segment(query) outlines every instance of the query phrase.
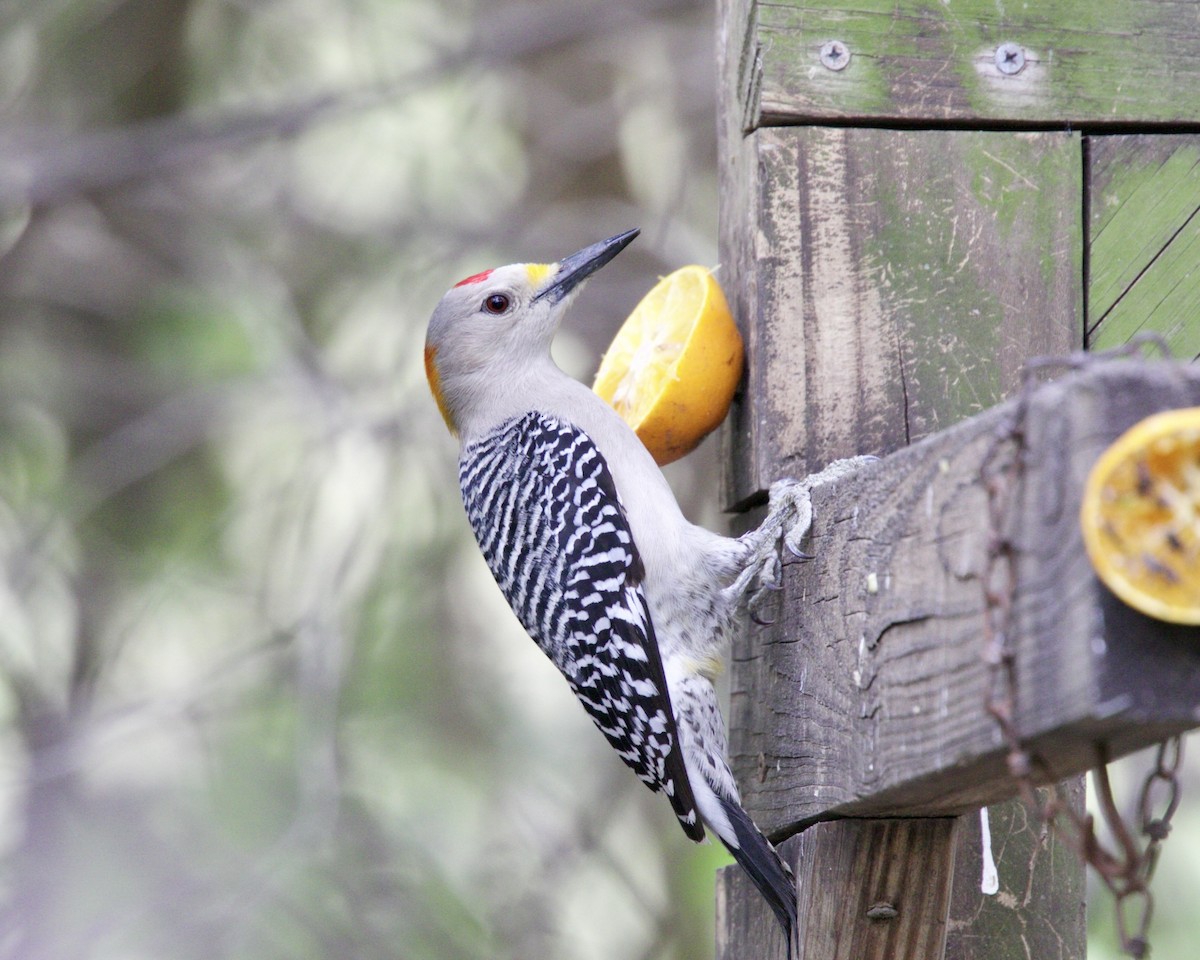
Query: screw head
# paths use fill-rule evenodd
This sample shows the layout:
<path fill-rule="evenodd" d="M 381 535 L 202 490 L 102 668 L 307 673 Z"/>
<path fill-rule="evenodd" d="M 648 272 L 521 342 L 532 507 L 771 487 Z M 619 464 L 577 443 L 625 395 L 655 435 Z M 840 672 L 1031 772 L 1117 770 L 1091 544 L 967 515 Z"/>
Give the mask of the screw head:
<path fill-rule="evenodd" d="M 1003 75 L 1015 75 L 1022 71 L 1026 62 L 1025 52 L 1018 44 L 1011 42 L 1005 42 L 997 47 L 994 54 L 994 61 L 997 68 Z"/>
<path fill-rule="evenodd" d="M 822 45 L 819 52 L 820 63 L 828 69 L 834 71 L 843 71 L 849 63 L 851 56 L 848 46 L 840 40 L 831 40 Z"/>

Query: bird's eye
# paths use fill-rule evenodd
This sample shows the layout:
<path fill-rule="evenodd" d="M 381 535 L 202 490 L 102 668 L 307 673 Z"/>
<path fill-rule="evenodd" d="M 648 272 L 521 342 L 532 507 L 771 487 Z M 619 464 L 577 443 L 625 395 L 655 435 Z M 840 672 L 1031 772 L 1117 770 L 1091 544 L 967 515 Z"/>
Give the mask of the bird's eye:
<path fill-rule="evenodd" d="M 503 294 L 492 294 L 486 298 L 483 304 L 483 309 L 487 312 L 494 315 L 499 315 L 504 313 L 510 308 L 510 298 Z"/>

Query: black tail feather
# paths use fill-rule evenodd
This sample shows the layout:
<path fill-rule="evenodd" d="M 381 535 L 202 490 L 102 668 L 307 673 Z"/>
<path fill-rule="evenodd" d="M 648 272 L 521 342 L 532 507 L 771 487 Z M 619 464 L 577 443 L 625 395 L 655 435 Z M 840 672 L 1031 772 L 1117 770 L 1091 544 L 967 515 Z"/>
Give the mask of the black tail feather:
<path fill-rule="evenodd" d="M 759 830 L 741 806 L 718 795 L 718 799 L 732 826 L 737 843 L 736 847 L 727 841 L 723 841 L 740 866 L 749 876 L 775 914 L 786 936 L 788 960 L 793 957 L 793 946 L 797 921 L 797 893 L 794 879 L 790 869 L 779 856 L 775 849 Z"/>

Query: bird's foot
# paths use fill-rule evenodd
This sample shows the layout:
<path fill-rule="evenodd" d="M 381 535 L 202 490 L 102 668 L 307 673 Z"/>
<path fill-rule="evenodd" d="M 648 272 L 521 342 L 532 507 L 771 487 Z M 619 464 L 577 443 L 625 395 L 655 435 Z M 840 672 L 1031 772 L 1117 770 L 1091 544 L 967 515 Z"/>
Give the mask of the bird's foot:
<path fill-rule="evenodd" d="M 743 570 L 731 588 L 740 598 L 749 593 L 747 608 L 751 617 L 756 623 L 767 624 L 773 621 L 762 618 L 761 609 L 770 594 L 782 589 L 783 548 L 797 560 L 812 560 L 812 556 L 801 549 L 802 541 L 811 528 L 813 517 L 811 489 L 837 479 L 878 458 L 871 456 L 861 456 L 832 462 L 824 470 L 800 480 L 784 479 L 776 482 L 770 487 L 768 515 L 759 527 L 741 538 L 748 549 L 748 556 Z"/>
<path fill-rule="evenodd" d="M 777 481 L 770 487 L 768 514 L 758 528 L 743 538 L 750 552 L 741 577 L 740 594 L 748 594 L 747 609 L 752 620 L 762 626 L 774 622 L 763 615 L 763 608 L 770 595 L 782 589 L 783 548 L 798 559 L 811 559 L 800 548 L 801 541 L 810 529 L 813 515 L 810 492 L 807 483 L 789 478 Z"/>

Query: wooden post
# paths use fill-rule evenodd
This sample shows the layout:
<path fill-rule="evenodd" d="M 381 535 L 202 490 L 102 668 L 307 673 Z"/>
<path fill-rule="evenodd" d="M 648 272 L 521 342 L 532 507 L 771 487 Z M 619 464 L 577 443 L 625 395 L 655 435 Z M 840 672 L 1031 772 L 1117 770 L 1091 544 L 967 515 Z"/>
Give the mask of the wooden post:
<path fill-rule="evenodd" d="M 1074 854 L 1030 824 L 1004 767 L 999 734 L 982 709 L 978 567 L 986 525 L 979 509 L 978 460 L 996 420 L 945 429 L 1011 395 L 1027 358 L 1077 350 L 1084 338 L 1119 340 L 1139 325 L 1161 330 L 1192 357 L 1199 351 L 1194 325 L 1183 324 L 1194 203 L 1172 216 L 1172 198 L 1200 187 L 1191 169 L 1197 138 L 1084 137 L 1080 125 L 1200 116 L 1200 43 L 1168 43 L 1169 4 L 1146 0 L 1063 11 L 1064 22 L 1029 8 L 1007 13 L 990 3 L 812 3 L 721 0 L 721 222 L 723 277 L 747 339 L 748 386 L 728 429 L 727 506 L 751 512 L 775 477 L 812 472 L 838 456 L 908 450 L 849 486 L 817 495 L 816 562 L 791 570 L 777 626 L 748 632 L 734 653 L 731 755 L 750 810 L 797 861 L 804 958 L 1083 958 L 1083 868 Z M 1200 664 L 1167 630 L 1149 629 L 1149 653 L 1116 645 L 1098 661 L 1090 649 L 1110 636 L 1096 622 L 1130 615 L 1095 586 L 1065 507 L 1098 449 L 1093 443 L 1048 489 L 1056 506 L 1054 567 L 1041 591 L 1025 580 L 1021 727 L 1064 777 L 1093 763 L 1098 740 L 1117 753 L 1194 724 Z M 768 919 L 735 872 L 719 881 L 718 955 L 724 959 L 784 955 Z M 1191 386 L 1145 381 L 1139 368 L 1116 410 L 1093 409 L 1106 436 L 1133 411 L 1186 402 Z M 980 893 L 980 804 L 988 804 L 1002 887 L 997 898 Z M 867 868 L 921 879 L 892 893 L 896 916 L 881 916 Z M 1040 620 L 1039 603 L 1071 592 L 1077 603 Z M 1044 411 L 1055 431 L 1081 427 L 1052 405 Z M 1149 79 L 1134 62 L 1142 46 L 1155 49 Z M 1157 274 L 1176 297 L 1156 297 L 1145 279 Z M 1161 681 L 1174 696 L 1152 703 L 1142 694 Z M 1121 249 L 1126 234 L 1140 237 L 1137 255 Z M 914 821 L 836 820 L 901 815 Z M 1047 529 L 1028 528 L 1030 552 Z"/>
<path fill-rule="evenodd" d="M 800 898 L 800 957 L 827 960 L 886 960 L 939 957 L 945 939 L 949 889 L 953 874 L 955 818 L 930 818 L 914 820 L 844 820 L 818 825 L 785 842 L 780 849 L 796 874 Z M 727 870 L 718 889 L 718 960 L 783 956 L 786 950 L 779 927 L 762 915 L 740 882 Z M 844 894 L 827 897 L 824 890 Z"/>

